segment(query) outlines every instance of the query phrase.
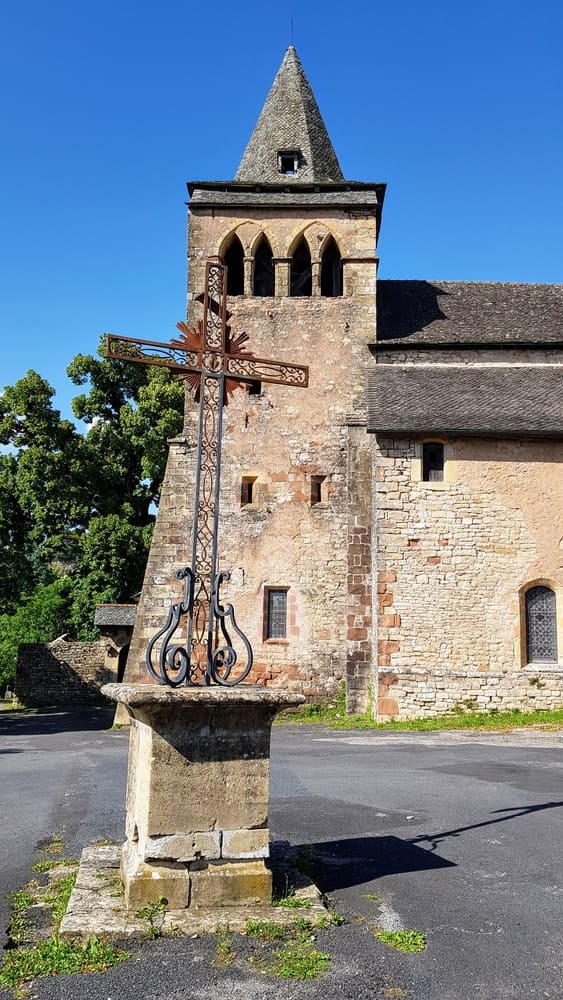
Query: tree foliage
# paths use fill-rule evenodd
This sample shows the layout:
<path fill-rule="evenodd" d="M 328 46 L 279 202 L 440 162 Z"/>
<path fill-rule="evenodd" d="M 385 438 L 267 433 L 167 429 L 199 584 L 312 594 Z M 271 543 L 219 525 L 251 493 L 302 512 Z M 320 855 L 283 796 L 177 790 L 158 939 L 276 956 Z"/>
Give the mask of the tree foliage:
<path fill-rule="evenodd" d="M 73 411 L 80 425 L 64 419 L 53 405 L 54 388 L 34 370 L 0 394 L 0 523 L 0 651 L 4 636 L 23 625 L 20 615 L 31 606 L 40 587 L 61 586 L 65 604 L 65 622 L 79 638 L 91 638 L 95 603 L 128 600 L 140 589 L 167 456 L 167 440 L 182 429 L 184 388 L 165 368 L 140 365 L 77 354 L 67 370 L 70 379 L 84 390 L 73 400 Z M 50 629 L 46 627 L 40 641 L 49 641 Z"/>
<path fill-rule="evenodd" d="M 70 578 L 60 578 L 49 584 L 39 584 L 29 596 L 24 596 L 16 610 L 13 614 L 0 615 L 0 691 L 12 682 L 15 673 L 18 647 L 22 643 L 50 642 L 66 631 L 69 619 L 71 583 Z"/>

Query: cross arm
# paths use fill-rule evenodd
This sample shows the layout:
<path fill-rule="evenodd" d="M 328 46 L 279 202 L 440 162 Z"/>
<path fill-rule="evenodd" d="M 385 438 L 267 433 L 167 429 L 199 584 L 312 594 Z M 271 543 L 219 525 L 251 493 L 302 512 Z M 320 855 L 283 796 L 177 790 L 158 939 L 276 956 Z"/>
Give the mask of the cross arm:
<path fill-rule="evenodd" d="M 309 367 L 295 364 L 247 356 L 226 355 L 224 368 L 226 376 L 244 381 L 259 381 L 267 383 L 273 383 L 295 387 L 308 387 Z"/>
<path fill-rule="evenodd" d="M 202 352 L 198 350 L 192 350 L 181 345 L 177 342 L 165 343 L 142 339 L 106 334 L 105 341 L 105 353 L 107 358 L 161 366 L 184 373 L 188 370 L 201 369 L 202 365 Z"/>

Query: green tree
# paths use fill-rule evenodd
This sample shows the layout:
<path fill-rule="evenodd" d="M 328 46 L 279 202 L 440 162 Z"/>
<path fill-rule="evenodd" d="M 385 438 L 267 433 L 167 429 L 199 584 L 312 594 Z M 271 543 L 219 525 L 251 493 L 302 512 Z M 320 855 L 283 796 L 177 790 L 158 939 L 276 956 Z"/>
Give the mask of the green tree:
<path fill-rule="evenodd" d="M 79 638 L 91 637 L 95 602 L 127 600 L 140 589 L 167 456 L 167 440 L 182 430 L 184 395 L 183 385 L 164 368 L 139 365 L 78 354 L 67 370 L 73 382 L 85 389 L 73 402 L 73 412 L 85 426 L 80 431 L 53 406 L 53 388 L 34 370 L 0 395 L 0 441 L 7 453 L 0 455 L 0 650 L 3 635 L 13 634 L 7 618 L 13 618 L 16 627 L 42 586 L 58 584 L 57 576 L 68 577 L 67 618 Z"/>
<path fill-rule="evenodd" d="M 23 643 L 47 642 L 52 641 L 67 630 L 70 620 L 70 605 L 71 583 L 69 577 L 61 577 L 48 584 L 39 584 L 32 594 L 24 597 L 15 613 L 0 615 L 0 693 L 12 683 L 15 674 L 18 646 Z"/>
<path fill-rule="evenodd" d="M 82 544 L 79 558 L 73 578 L 71 618 L 78 639 L 96 639 L 97 633 L 93 626 L 93 611 L 97 603 L 112 603 L 127 600 L 140 588 L 152 532 L 152 524 L 140 527 L 130 522 L 121 514 L 112 514 L 92 519 Z"/>

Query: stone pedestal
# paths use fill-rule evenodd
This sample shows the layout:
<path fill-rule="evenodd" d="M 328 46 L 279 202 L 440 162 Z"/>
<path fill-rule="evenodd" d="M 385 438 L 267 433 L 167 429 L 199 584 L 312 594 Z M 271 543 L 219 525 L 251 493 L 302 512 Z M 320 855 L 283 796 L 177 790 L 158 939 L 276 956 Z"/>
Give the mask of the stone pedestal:
<path fill-rule="evenodd" d="M 133 911 L 164 898 L 168 909 L 211 909 L 271 902 L 271 874 L 265 863 L 269 845 L 268 813 L 269 799 L 270 733 L 273 717 L 281 709 L 303 703 L 303 696 L 259 687 L 188 687 L 175 689 L 151 684 L 108 684 L 102 690 L 104 695 L 125 706 L 132 720 L 130 739 L 127 797 L 126 841 L 123 847 L 121 867 L 127 909 Z"/>

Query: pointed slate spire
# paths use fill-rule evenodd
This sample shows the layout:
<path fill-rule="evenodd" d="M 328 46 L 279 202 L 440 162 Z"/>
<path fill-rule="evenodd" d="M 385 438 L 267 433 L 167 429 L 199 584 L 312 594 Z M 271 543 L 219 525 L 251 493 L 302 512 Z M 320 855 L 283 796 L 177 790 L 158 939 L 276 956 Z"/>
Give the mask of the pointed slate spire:
<path fill-rule="evenodd" d="M 342 182 L 344 178 L 312 90 L 294 46 L 290 45 L 286 52 L 242 159 L 235 180 L 244 182 L 275 183 L 290 181 L 298 183 L 331 182 Z"/>

